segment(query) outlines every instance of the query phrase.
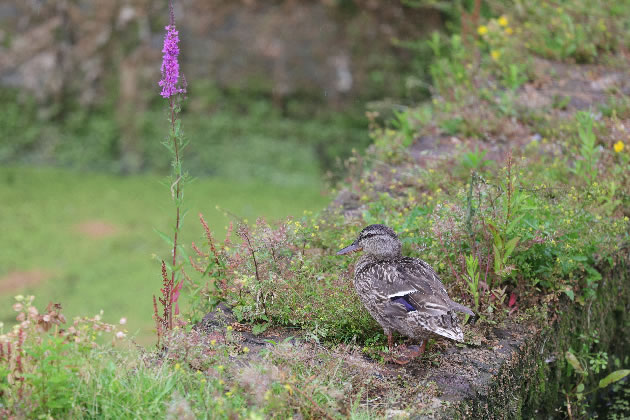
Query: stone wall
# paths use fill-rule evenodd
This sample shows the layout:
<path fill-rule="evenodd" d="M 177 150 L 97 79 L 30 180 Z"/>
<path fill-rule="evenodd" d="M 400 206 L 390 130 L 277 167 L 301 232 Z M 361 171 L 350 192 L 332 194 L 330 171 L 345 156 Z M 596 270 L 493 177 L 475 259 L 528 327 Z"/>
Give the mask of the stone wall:
<path fill-rule="evenodd" d="M 230 88 L 256 88 L 280 98 L 297 93 L 321 95 L 331 101 L 344 101 L 345 97 L 365 94 L 374 78 L 381 80 L 382 85 L 399 76 L 392 70 L 408 52 L 393 46 L 392 39 L 413 39 L 441 25 L 438 12 L 403 7 L 399 2 L 382 2 L 370 0 L 241 0 L 180 0 L 175 2 L 175 13 L 182 43 L 182 68 L 192 86 L 199 81 L 206 81 Z M 164 27 L 168 20 L 167 1 L 131 0 L 4 0 L 0 6 L 0 86 L 14 87 L 35 96 L 41 106 L 61 103 L 69 99 L 85 106 L 96 104 L 108 93 L 117 93 L 123 109 L 142 107 L 157 89 Z"/>

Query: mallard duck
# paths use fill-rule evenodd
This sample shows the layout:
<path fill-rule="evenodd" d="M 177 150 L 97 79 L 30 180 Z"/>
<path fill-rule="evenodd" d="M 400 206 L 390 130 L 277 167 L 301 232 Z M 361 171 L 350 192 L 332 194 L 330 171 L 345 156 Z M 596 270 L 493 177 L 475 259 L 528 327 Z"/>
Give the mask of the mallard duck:
<path fill-rule="evenodd" d="M 364 228 L 353 243 L 337 252 L 340 255 L 362 250 L 363 254 L 356 263 L 354 273 L 354 285 L 363 304 L 374 319 L 379 323 L 387 337 L 390 356 L 393 350 L 393 332 L 396 331 L 405 336 L 422 341 L 421 346 L 412 353 L 411 357 L 417 357 L 422 355 L 426 346 L 426 341 L 432 333 L 458 341 L 463 341 L 463 335 L 456 312 L 463 312 L 474 316 L 474 312 L 467 307 L 451 300 L 438 276 L 429 264 L 418 258 L 403 257 L 401 251 L 403 245 L 392 228 L 381 224 L 373 224 Z M 393 361 L 403 364 L 407 362 L 393 358 Z"/>

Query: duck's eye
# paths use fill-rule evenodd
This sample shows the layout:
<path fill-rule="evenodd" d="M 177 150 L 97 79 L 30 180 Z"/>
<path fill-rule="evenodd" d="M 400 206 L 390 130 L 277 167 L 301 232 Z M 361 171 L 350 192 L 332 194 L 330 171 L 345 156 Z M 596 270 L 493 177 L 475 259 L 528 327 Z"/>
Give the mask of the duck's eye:
<path fill-rule="evenodd" d="M 365 239 L 379 235 L 376 233 L 365 233 L 367 234 L 363 234 L 360 239 L 362 240 Z"/>

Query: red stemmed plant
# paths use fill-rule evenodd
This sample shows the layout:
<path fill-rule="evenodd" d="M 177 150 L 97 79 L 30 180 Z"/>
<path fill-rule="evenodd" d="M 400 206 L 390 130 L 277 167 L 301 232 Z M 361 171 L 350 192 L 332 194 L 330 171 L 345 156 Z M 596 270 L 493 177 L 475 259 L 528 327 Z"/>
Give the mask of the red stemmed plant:
<path fill-rule="evenodd" d="M 183 188 L 187 175 L 182 171 L 181 153 L 184 146 L 184 141 L 180 126 L 179 113 L 181 109 L 181 102 L 186 92 L 186 80 L 182 77 L 181 85 L 179 79 L 180 74 L 178 61 L 179 49 L 179 36 L 175 24 L 172 0 L 169 3 L 170 20 L 169 25 L 165 27 L 166 33 L 163 46 L 163 59 L 161 67 L 162 79 L 158 82 L 161 89 L 160 95 L 168 101 L 168 117 L 170 128 L 168 138 L 162 143 L 172 155 L 172 172 L 168 183 L 176 211 L 176 215 L 172 241 L 168 236 L 162 235 L 172 246 L 172 264 L 168 268 L 166 262 L 162 260 L 162 281 L 161 296 L 157 299 L 153 295 L 154 314 L 159 347 L 161 338 L 166 331 L 172 329 L 174 324 L 174 317 L 179 313 L 178 300 L 181 288 L 183 284 L 183 279 L 177 282 L 178 264 L 178 238 L 181 222 L 181 212 L 183 197 Z M 162 316 L 158 311 L 158 300 L 162 307 Z"/>

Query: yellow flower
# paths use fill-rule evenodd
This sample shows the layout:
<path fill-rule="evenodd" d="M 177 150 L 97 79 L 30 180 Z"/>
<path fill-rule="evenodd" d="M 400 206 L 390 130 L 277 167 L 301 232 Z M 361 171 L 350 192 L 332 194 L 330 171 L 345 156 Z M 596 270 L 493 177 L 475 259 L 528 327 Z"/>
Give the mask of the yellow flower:
<path fill-rule="evenodd" d="M 492 59 L 496 61 L 497 60 L 499 59 L 501 54 L 500 51 L 496 50 L 492 50 L 491 53 Z"/>
<path fill-rule="evenodd" d="M 621 140 L 614 144 L 613 148 L 616 153 L 621 153 L 619 152 L 623 151 L 625 145 L 624 144 Z"/>
<path fill-rule="evenodd" d="M 498 24 L 503 27 L 506 27 L 508 24 L 509 23 L 507 18 L 505 16 L 501 16 L 498 20 Z"/>
<path fill-rule="evenodd" d="M 478 34 L 483 36 L 484 35 L 488 32 L 488 28 L 484 25 L 480 25 L 477 30 Z"/>
<path fill-rule="evenodd" d="M 509 35 L 513 34 L 513 29 L 511 27 L 507 27 L 506 29 L 505 27 L 505 32 L 508 36 Z"/>

